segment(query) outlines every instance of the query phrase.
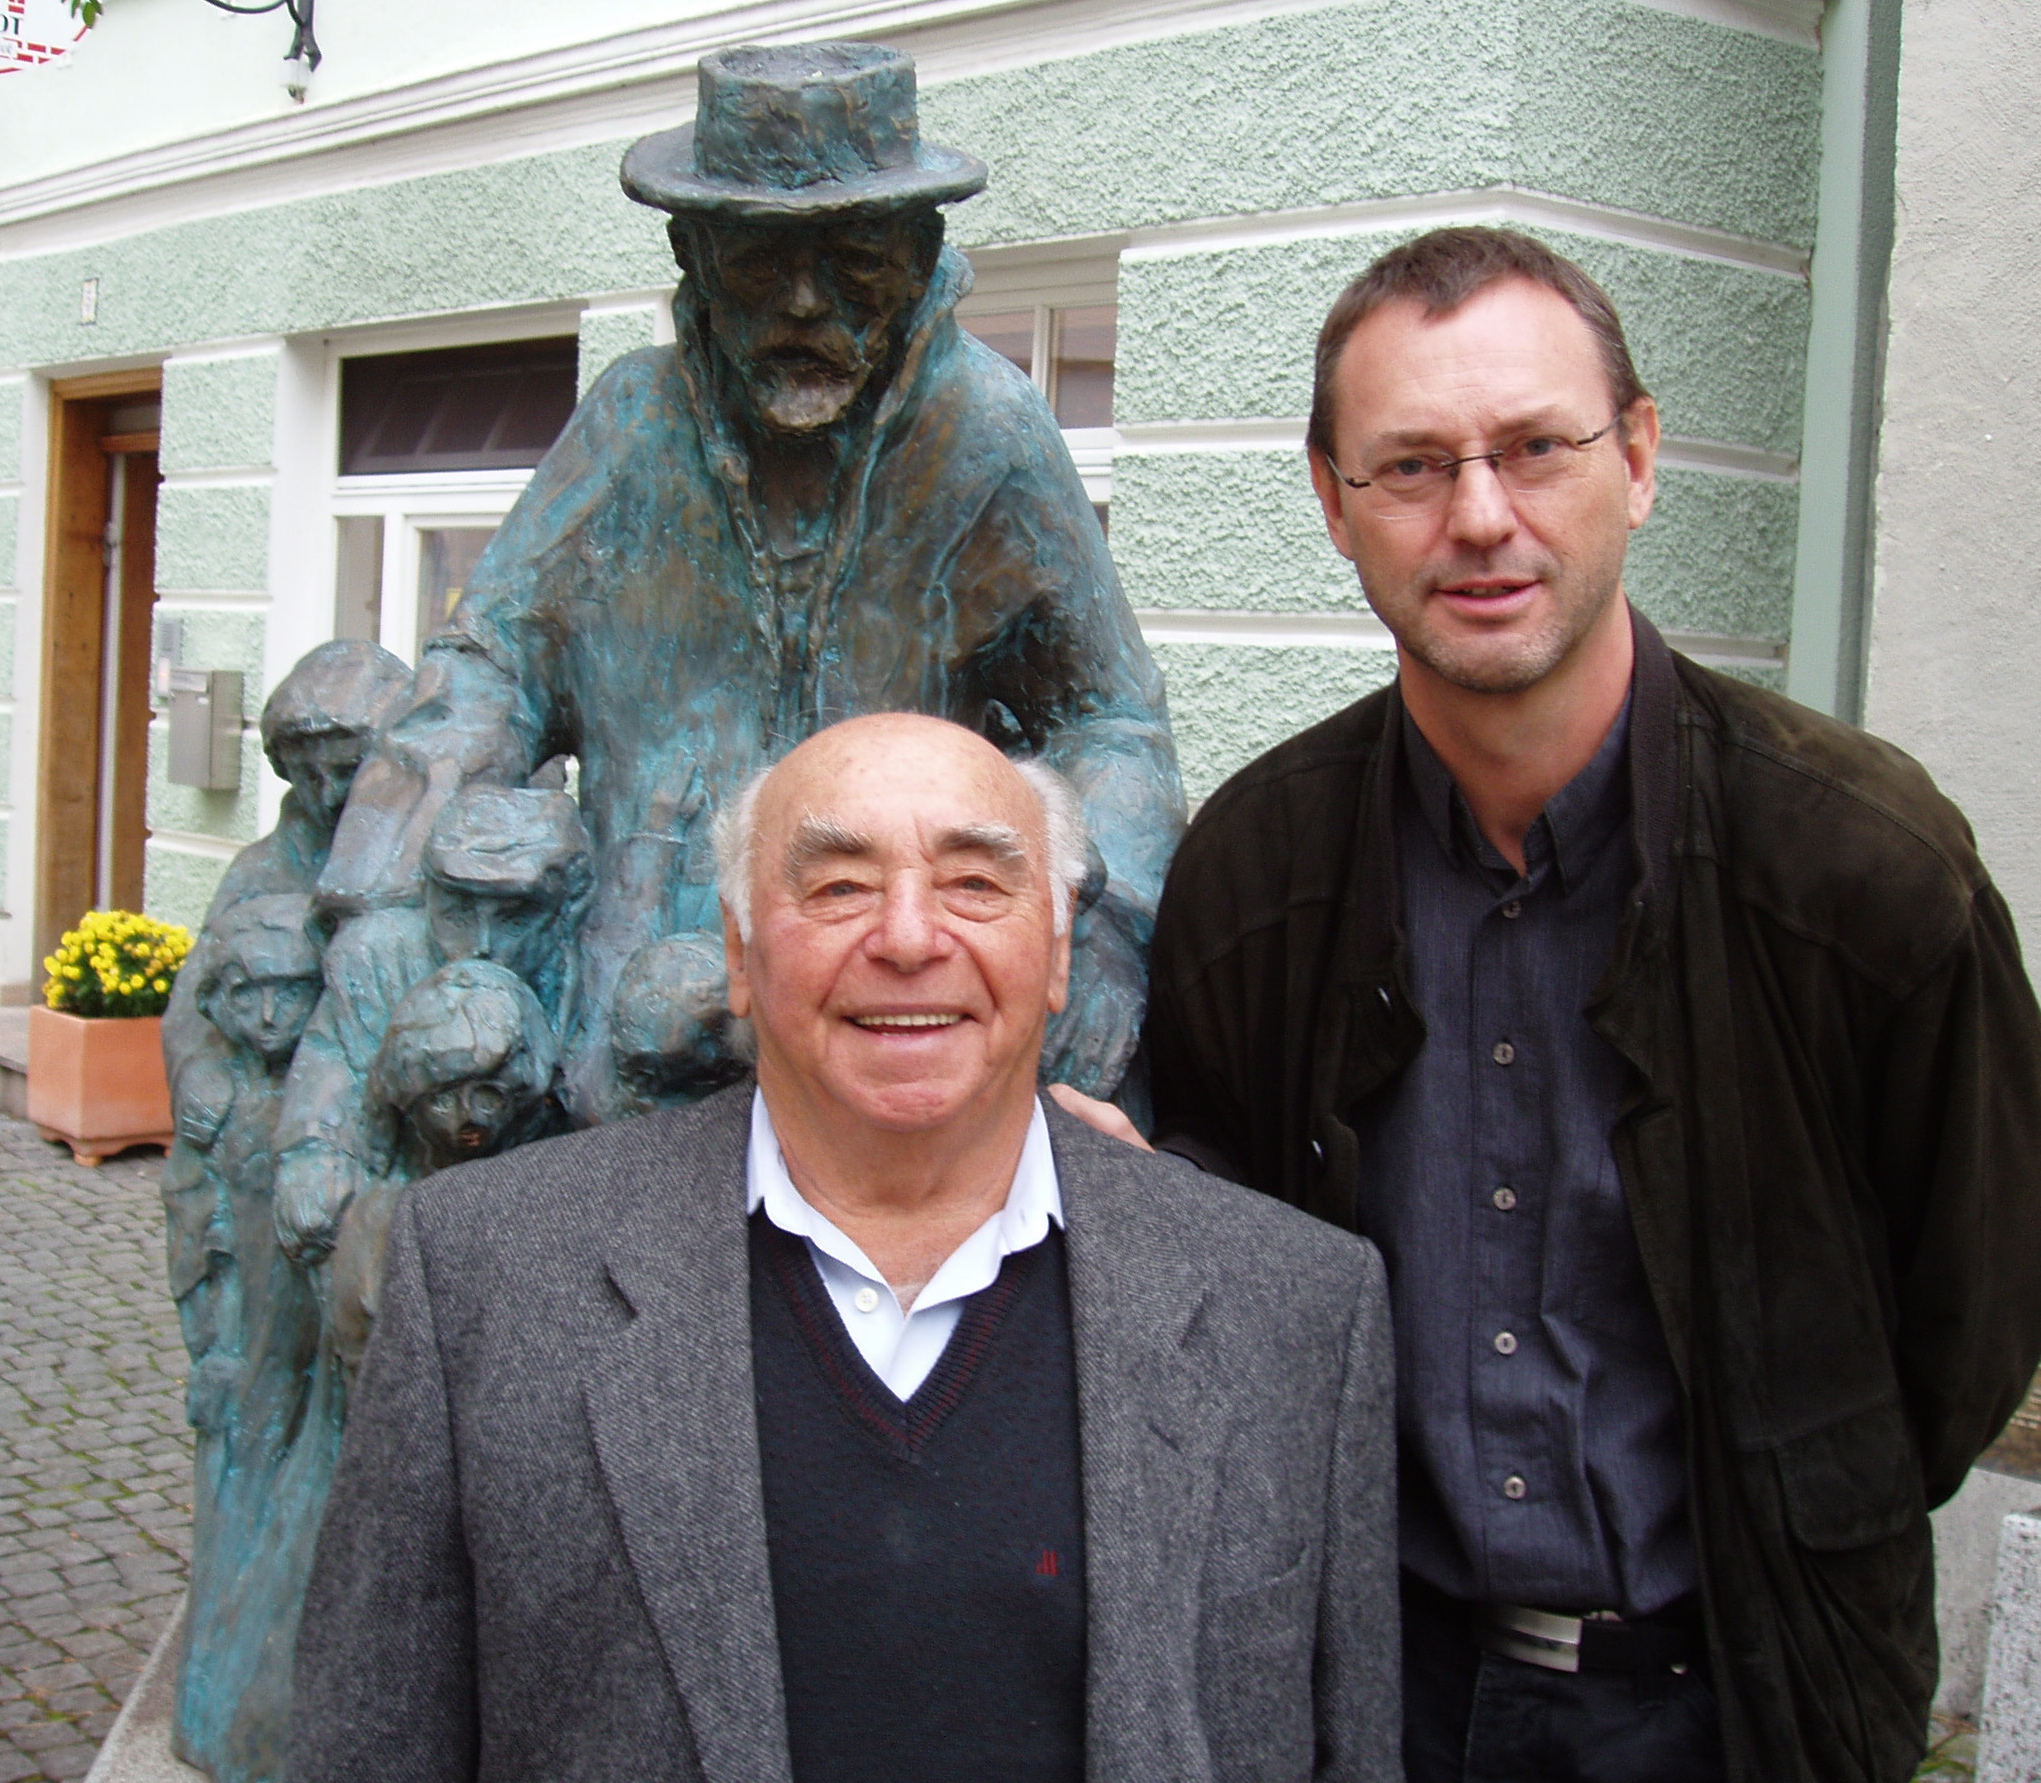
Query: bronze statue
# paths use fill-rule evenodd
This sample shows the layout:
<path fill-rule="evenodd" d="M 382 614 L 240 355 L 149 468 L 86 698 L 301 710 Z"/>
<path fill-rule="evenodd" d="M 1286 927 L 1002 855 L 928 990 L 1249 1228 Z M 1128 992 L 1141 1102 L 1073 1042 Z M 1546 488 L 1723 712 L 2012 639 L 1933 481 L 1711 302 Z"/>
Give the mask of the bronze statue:
<path fill-rule="evenodd" d="M 978 161 L 919 139 L 912 60 L 876 45 L 827 44 L 725 51 L 702 60 L 696 124 L 644 139 L 625 157 L 625 191 L 665 213 L 678 266 L 677 344 L 627 355 L 597 381 L 472 573 L 451 623 L 386 710 L 380 660 L 350 657 L 374 734 L 316 878 L 324 992 L 290 1066 L 274 1136 L 276 1234 L 327 1309 L 312 1394 L 278 1492 L 316 1508 L 330 1477 L 349 1373 L 372 1322 L 380 1236 L 407 1181 L 460 1155 L 696 1098 L 745 1070 L 745 1034 L 728 1012 L 711 826 L 750 780 L 817 729 L 855 715 L 906 709 L 951 718 L 1070 779 L 1096 842 L 1075 928 L 1071 997 L 1043 1046 L 1044 1075 L 1102 1095 L 1122 1085 L 1140 1028 L 1152 916 L 1185 813 L 1160 679 L 1117 582 L 1099 523 L 1039 390 L 956 324 L 971 270 L 943 241 L 943 209 L 985 183 Z M 271 760 L 293 780 L 290 816 L 240 876 L 323 854 L 317 820 L 347 763 L 275 743 Z M 186 1716 L 231 1714 L 226 1687 L 186 1668 Z M 221 1783 L 267 1783 L 273 1772 L 236 1762 L 214 1771 Z"/>
<path fill-rule="evenodd" d="M 1044 1052 L 1048 1075 L 1106 1093 L 1125 1073 L 1143 1004 L 1146 936 L 1184 810 L 1160 681 L 1118 585 L 1096 518 L 1040 392 L 954 321 L 970 269 L 943 241 L 941 208 L 984 183 L 977 161 L 918 139 L 911 60 L 876 46 L 843 44 L 726 51 L 703 59 L 697 125 L 642 140 L 625 160 L 625 190 L 666 212 L 683 279 L 676 305 L 679 345 L 630 354 L 601 377 L 477 566 L 449 631 L 434 641 L 357 782 L 318 891 L 323 908 L 344 921 L 420 899 L 423 844 L 441 803 L 469 779 L 521 786 L 548 757 L 572 754 L 597 861 L 597 896 L 580 937 L 581 1012 L 564 1027 L 566 1107 L 578 1124 L 616 1117 L 639 1099 L 618 1080 L 611 1035 L 622 966 L 644 944 L 678 934 L 702 939 L 704 980 L 714 980 L 718 924 L 709 839 L 713 813 L 754 774 L 819 727 L 861 712 L 920 709 L 968 723 L 1014 754 L 1041 756 L 1077 784 L 1103 859 L 1077 938 L 1073 995 Z M 307 1109 L 284 1124 L 281 1217 L 289 1241 L 318 1256 L 360 1178 L 361 1159 L 334 1145 L 335 1124 Z"/>
<path fill-rule="evenodd" d="M 192 1363 L 186 1407 L 196 1438 L 195 1521 L 185 1658 L 178 1695 L 179 1747 L 187 1758 L 220 1776 L 277 1776 L 286 1744 L 290 1681 L 289 1648 L 323 1497 L 278 1490 L 313 1397 L 321 1324 L 312 1282 L 279 1248 L 273 1217 L 273 1134 L 287 1066 L 320 993 L 320 965 L 305 894 L 267 893 L 239 899 L 210 927 L 181 975 L 217 1044 L 196 1054 L 180 1077 L 176 1137 L 163 1177 L 171 1282 Z"/>

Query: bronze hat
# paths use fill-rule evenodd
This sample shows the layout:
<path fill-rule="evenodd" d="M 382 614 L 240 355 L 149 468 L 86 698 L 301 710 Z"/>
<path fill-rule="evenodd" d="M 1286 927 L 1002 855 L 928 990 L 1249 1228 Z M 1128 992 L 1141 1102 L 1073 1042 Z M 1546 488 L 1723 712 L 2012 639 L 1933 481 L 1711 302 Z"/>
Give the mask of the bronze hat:
<path fill-rule="evenodd" d="M 700 61 L 697 122 L 639 140 L 624 158 L 621 179 L 630 198 L 670 212 L 749 221 L 796 221 L 852 213 L 884 212 L 956 201 L 982 190 L 988 173 L 977 159 L 919 138 L 913 58 L 897 50 L 856 42 L 743 47 L 710 53 Z"/>

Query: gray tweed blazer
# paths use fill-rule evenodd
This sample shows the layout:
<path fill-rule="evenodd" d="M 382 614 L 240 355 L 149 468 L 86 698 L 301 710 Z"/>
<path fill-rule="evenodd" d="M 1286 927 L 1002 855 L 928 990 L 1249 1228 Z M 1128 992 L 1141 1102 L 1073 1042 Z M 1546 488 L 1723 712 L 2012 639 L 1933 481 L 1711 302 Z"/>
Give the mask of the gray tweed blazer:
<path fill-rule="evenodd" d="M 451 1781 L 791 1783 L 759 1471 L 750 1356 L 744 1173 L 749 1088 L 741 1085 L 690 1110 L 605 1126 L 436 1176 L 409 1193 L 392 1229 L 383 1304 L 349 1423 L 298 1641 L 293 1776 L 301 1783 L 447 1783 Z M 1400 1778 L 1391 1347 L 1382 1264 L 1371 1246 L 1266 1198 L 1098 1136 L 1047 1106 L 1065 1205 L 1082 1453 L 1088 1592 L 1088 1776 L 1095 1782 Z"/>

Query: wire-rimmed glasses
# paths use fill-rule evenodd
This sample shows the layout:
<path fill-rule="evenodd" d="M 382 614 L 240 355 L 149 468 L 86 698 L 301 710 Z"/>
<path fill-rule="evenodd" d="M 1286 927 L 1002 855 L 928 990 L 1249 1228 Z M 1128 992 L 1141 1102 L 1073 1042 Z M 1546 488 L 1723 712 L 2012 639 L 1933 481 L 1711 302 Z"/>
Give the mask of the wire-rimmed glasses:
<path fill-rule="evenodd" d="M 1582 467 L 1582 454 L 1616 428 L 1623 418 L 1621 411 L 1602 428 L 1582 439 L 1539 432 L 1487 451 L 1453 457 L 1403 451 L 1362 477 L 1351 476 L 1327 460 L 1334 475 L 1351 489 L 1372 491 L 1371 504 L 1387 512 L 1398 512 L 1434 508 L 1444 503 L 1464 464 L 1487 462 L 1505 489 L 1515 496 L 1536 495 L 1571 480 Z"/>

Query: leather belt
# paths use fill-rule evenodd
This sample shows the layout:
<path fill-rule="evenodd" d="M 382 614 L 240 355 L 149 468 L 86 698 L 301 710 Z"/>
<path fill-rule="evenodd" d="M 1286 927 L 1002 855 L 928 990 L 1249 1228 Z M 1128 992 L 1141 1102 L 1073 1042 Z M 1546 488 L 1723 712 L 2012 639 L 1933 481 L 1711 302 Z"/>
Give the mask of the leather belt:
<path fill-rule="evenodd" d="M 1663 1669 L 1685 1674 L 1705 1658 L 1704 1642 L 1697 1631 L 1658 1620 L 1626 1620 L 1605 1616 L 1579 1617 L 1513 1605 L 1476 1605 L 1477 1640 L 1485 1651 L 1554 1671 L 1640 1673 Z"/>

